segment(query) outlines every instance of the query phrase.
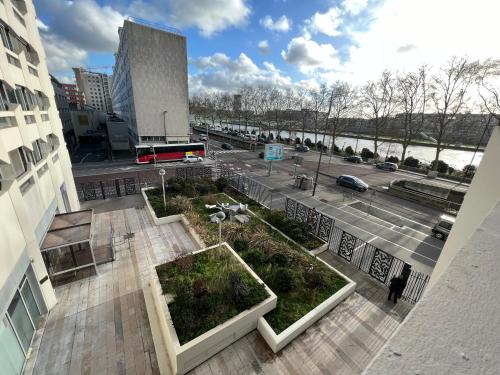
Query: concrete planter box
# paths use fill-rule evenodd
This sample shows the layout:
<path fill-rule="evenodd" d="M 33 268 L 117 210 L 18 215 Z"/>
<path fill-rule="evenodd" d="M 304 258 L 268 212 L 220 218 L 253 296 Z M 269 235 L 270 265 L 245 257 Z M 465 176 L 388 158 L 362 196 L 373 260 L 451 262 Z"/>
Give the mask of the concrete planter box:
<path fill-rule="evenodd" d="M 265 319 L 264 317 L 260 318 L 258 324 L 257 328 L 260 333 L 273 352 L 276 353 L 281 350 L 298 336 L 304 332 L 313 324 L 353 293 L 356 287 L 356 283 L 332 267 L 321 259 L 317 259 L 325 264 L 325 265 L 347 281 L 346 285 L 334 294 L 306 314 L 279 334 L 277 334 Z"/>
<path fill-rule="evenodd" d="M 158 218 L 156 215 L 154 210 L 151 205 L 145 192 L 145 191 L 150 190 L 155 190 L 155 187 L 149 187 L 147 188 L 142 188 L 141 193 L 146 203 L 146 207 L 155 225 L 162 225 L 171 223 L 176 222 L 181 222 L 192 238 L 199 246 L 201 248 L 205 248 L 206 246 L 204 242 L 193 229 L 190 224 L 186 217 L 182 214 L 172 215 L 164 217 Z"/>
<path fill-rule="evenodd" d="M 270 296 L 265 300 L 249 309 L 244 311 L 220 325 L 184 344 L 180 345 L 167 304 L 167 296 L 163 295 L 161 286 L 155 269 L 151 281 L 143 287 L 148 315 L 152 330 L 155 349 L 161 374 L 183 374 L 189 371 L 253 330 L 257 328 L 258 322 L 261 317 L 276 307 L 277 297 L 227 243 L 223 243 L 232 254 L 259 283 L 264 284 L 267 291 Z M 218 245 L 192 253 L 194 254 L 212 249 Z"/>

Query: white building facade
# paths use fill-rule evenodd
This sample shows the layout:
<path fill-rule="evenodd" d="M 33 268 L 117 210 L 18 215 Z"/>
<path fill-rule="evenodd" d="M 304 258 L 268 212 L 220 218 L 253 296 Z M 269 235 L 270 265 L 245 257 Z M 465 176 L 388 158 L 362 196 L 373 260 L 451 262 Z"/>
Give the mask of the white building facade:
<path fill-rule="evenodd" d="M 119 30 L 120 41 L 118 49 L 115 55 L 116 60 L 113 72 L 113 79 L 111 91 L 114 112 L 129 124 L 129 137 L 131 144 L 148 143 L 189 143 L 187 58 L 186 43 L 186 38 L 174 30 L 166 29 L 156 25 L 130 19 L 125 21 L 123 26 Z"/>
<path fill-rule="evenodd" d="M 84 95 L 86 104 L 93 107 L 97 110 L 109 113 L 113 112 L 112 102 L 111 100 L 110 89 L 112 81 L 112 77 L 104 73 L 92 72 L 83 68 L 73 68 L 78 88 Z"/>
<path fill-rule="evenodd" d="M 54 92 L 46 65 L 45 54 L 38 31 L 34 6 L 31 0 L 0 1 L 0 88 L 0 373 L 5 374 L 16 374 L 21 372 L 40 316 L 48 311 L 57 301 L 40 252 L 40 246 L 55 214 L 80 209 L 73 178 L 70 160 L 64 141 L 61 123 L 54 98 Z"/>

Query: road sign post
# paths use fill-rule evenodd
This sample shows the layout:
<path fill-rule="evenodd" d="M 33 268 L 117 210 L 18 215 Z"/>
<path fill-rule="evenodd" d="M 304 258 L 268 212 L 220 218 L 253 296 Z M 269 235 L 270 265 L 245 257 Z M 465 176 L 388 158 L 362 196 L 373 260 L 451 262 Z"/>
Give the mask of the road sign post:
<path fill-rule="evenodd" d="M 265 147 L 264 159 L 269 162 L 268 172 L 268 176 L 270 176 L 272 171 L 272 163 L 273 161 L 282 160 L 283 158 L 283 144 L 266 144 Z"/>
<path fill-rule="evenodd" d="M 165 173 L 166 173 L 164 169 L 160 169 L 159 172 L 160 177 L 161 175 L 162 185 L 163 195 L 164 209 L 166 212 L 166 197 L 165 190 L 164 177 Z"/>

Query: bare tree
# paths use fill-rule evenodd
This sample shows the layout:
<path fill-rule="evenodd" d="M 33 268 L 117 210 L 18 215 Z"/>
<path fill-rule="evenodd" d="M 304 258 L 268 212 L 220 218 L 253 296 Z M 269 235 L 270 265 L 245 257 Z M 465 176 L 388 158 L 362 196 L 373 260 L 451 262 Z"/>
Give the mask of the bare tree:
<path fill-rule="evenodd" d="M 389 117 L 393 114 L 396 105 L 395 94 L 395 83 L 391 73 L 388 71 L 384 71 L 377 82 L 368 81 L 362 89 L 361 92 L 363 99 L 365 108 L 374 127 L 374 149 L 375 157 L 377 157 L 378 143 L 379 137 L 388 124 Z"/>
<path fill-rule="evenodd" d="M 301 114 L 301 128 L 302 132 L 301 141 L 302 145 L 304 142 L 306 125 L 308 114 L 311 108 L 311 103 L 307 90 L 303 88 L 299 88 L 295 94 L 295 99 L 297 106 L 298 110 L 300 110 Z"/>
<path fill-rule="evenodd" d="M 254 107 L 255 87 L 246 85 L 238 91 L 241 96 L 241 116 L 245 123 L 245 128 L 244 132 L 247 133 L 248 123 L 253 118 L 254 114 Z"/>
<path fill-rule="evenodd" d="M 357 93 L 355 88 L 346 82 L 338 81 L 333 84 L 331 91 L 331 101 L 329 104 L 331 116 L 330 119 L 331 126 L 332 152 L 335 146 L 335 141 L 337 134 L 343 131 L 347 123 L 344 118 L 352 113 L 355 107 Z"/>
<path fill-rule="evenodd" d="M 428 68 L 426 65 L 422 65 L 417 72 L 411 72 L 399 75 L 397 78 L 397 100 L 401 109 L 402 119 L 401 125 L 402 133 L 401 143 L 402 147 L 401 164 L 405 160 L 407 149 L 413 140 L 416 134 L 420 133 L 423 128 L 425 116 L 425 109 L 427 101 L 427 80 Z"/>
<path fill-rule="evenodd" d="M 323 84 L 317 89 L 313 89 L 308 92 L 311 98 L 311 109 L 313 113 L 314 130 L 315 138 L 315 145 L 318 141 L 317 139 L 318 137 L 319 123 L 321 116 L 321 114 L 325 109 L 328 104 L 329 95 L 330 93 L 325 84 Z"/>
<path fill-rule="evenodd" d="M 499 80 L 500 74 L 500 60 L 488 59 L 482 63 L 480 68 L 477 82 L 478 84 L 478 92 L 483 104 L 484 109 L 494 117 L 500 123 L 500 93 L 499 88 L 500 84 Z"/>
<path fill-rule="evenodd" d="M 480 72 L 480 63 L 476 61 L 471 62 L 465 57 L 453 57 L 446 65 L 440 69 L 439 73 L 433 76 L 430 83 L 430 93 L 429 98 L 435 113 L 435 127 L 436 151 L 433 169 L 436 170 L 438 166 L 438 162 L 441 151 L 445 148 L 444 142 L 450 129 L 450 125 L 459 113 L 465 111 L 467 103 L 467 94 L 470 87 L 477 79 Z"/>

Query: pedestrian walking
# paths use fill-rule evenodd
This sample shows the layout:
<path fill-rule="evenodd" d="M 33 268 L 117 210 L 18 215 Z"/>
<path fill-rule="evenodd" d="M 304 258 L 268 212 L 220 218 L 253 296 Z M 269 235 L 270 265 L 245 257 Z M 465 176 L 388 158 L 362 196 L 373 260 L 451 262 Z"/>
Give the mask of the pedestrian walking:
<path fill-rule="evenodd" d="M 397 302 L 397 298 L 401 298 L 404 287 L 404 282 L 402 277 L 400 276 L 396 276 L 398 277 L 393 277 L 390 282 L 388 300 L 391 300 L 391 298 L 394 294 L 394 298 L 393 300 L 395 305 Z"/>

